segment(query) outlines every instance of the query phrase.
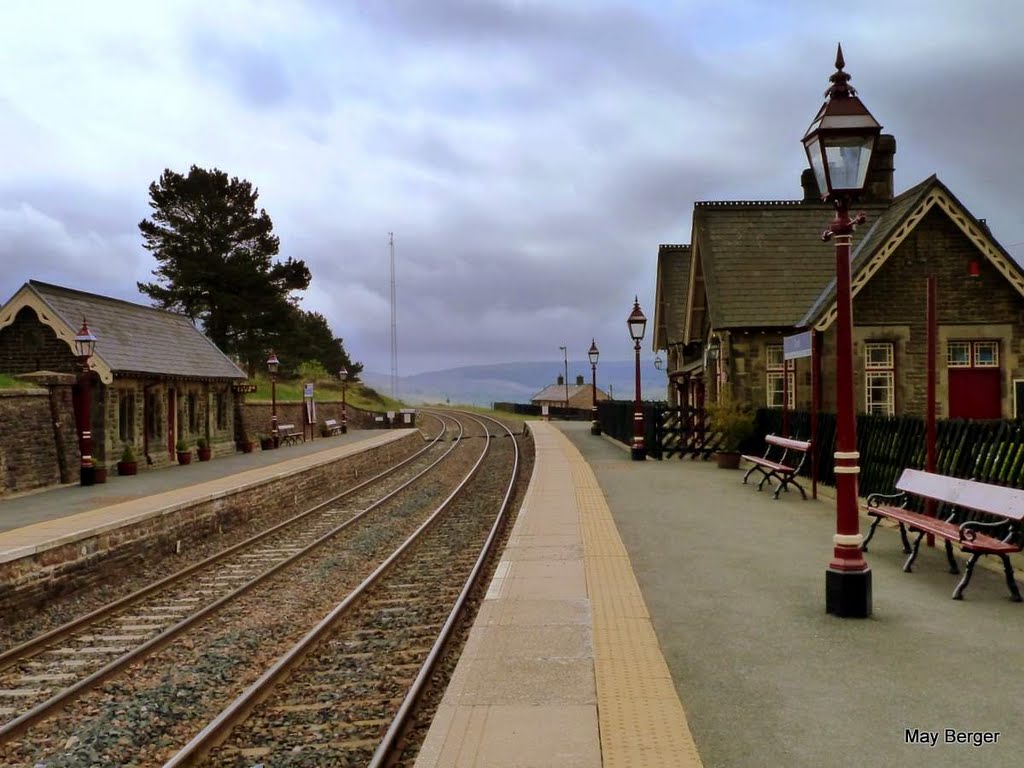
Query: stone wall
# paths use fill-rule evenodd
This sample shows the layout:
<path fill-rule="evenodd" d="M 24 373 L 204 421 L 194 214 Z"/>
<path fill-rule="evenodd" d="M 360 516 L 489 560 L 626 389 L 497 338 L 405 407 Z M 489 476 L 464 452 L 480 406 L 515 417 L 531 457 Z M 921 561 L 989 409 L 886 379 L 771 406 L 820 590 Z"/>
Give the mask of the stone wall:
<path fill-rule="evenodd" d="M 17 374 L 38 371 L 52 371 L 64 373 L 77 374 L 78 366 L 72 350 L 67 343 L 59 339 L 53 330 L 39 321 L 37 314 L 32 308 L 26 307 L 17 313 L 13 323 L 0 330 L 0 371 L 11 374 Z"/>
<path fill-rule="evenodd" d="M 82 535 L 74 540 L 43 551 L 18 555 L 0 564 L 0 616 L 31 612 L 49 599 L 99 582 L 143 559 L 171 556 L 194 541 L 209 538 L 271 510 L 277 516 L 294 513 L 328 500 L 342 489 L 379 471 L 380 467 L 410 455 L 424 446 L 420 432 L 409 432 L 383 445 L 263 480 L 228 493 L 198 493 L 196 499 L 159 510 L 128 526 Z"/>
<path fill-rule="evenodd" d="M 245 403 L 241 409 L 241 419 L 243 431 L 253 441 L 258 443 L 260 437 L 271 435 L 271 403 Z M 293 402 L 280 403 L 276 405 L 278 424 L 294 424 L 300 431 L 305 419 L 305 404 Z M 379 413 L 360 410 L 346 403 L 346 423 L 350 429 L 374 429 L 383 426 L 374 419 Z M 319 428 L 327 419 L 334 419 L 340 424 L 342 420 L 341 414 L 342 410 L 340 401 L 316 402 L 317 429 L 316 437 L 320 436 Z"/>
<path fill-rule="evenodd" d="M 74 378 L 69 375 L 42 373 L 27 377 L 43 386 L 0 390 L 0 424 L 5 425 L 0 432 L 0 496 L 31 490 L 77 479 L 80 458 L 69 383 Z"/>

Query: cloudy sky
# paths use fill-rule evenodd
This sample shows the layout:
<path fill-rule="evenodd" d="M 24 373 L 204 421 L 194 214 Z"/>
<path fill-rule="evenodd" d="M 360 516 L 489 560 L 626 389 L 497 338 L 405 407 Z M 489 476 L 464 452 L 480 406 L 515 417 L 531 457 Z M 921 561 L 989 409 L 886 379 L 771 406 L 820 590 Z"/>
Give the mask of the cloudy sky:
<path fill-rule="evenodd" d="M 897 140 L 896 187 L 901 191 L 935 172 L 1018 260 L 1024 260 L 1024 199 L 1021 156 L 1024 5 L 1015 0 L 867 0 L 844 4 L 805 0 L 194 0 L 5 0 L 0 8 L 0 301 L 31 278 L 140 301 L 135 282 L 148 279 L 156 261 L 142 248 L 137 223 L 149 213 L 147 188 L 165 168 L 216 167 L 254 183 L 281 239 L 281 254 L 305 260 L 314 276 L 302 306 L 323 312 L 352 355 L 370 370 L 390 371 L 389 232 L 395 233 L 399 373 L 403 375 L 466 364 L 561 359 L 560 345 L 582 360 L 593 335 L 609 360 L 632 355 L 625 323 L 635 293 L 652 317 L 657 244 L 689 241 L 694 200 L 797 199 L 805 160 L 799 140 L 819 105 L 841 39 L 852 82 L 871 111 Z"/>

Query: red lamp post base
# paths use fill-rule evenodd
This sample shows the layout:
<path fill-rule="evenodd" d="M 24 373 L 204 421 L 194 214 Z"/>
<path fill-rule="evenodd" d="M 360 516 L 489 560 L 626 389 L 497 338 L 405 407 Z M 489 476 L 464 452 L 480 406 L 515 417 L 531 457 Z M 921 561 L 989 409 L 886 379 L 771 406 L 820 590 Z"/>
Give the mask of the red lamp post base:
<path fill-rule="evenodd" d="M 631 459 L 635 461 L 642 461 L 646 459 L 646 448 L 643 446 L 632 445 L 631 448 Z"/>
<path fill-rule="evenodd" d="M 826 571 L 826 612 L 838 617 L 851 618 L 869 618 L 872 612 L 872 588 L 870 568 L 852 571 L 829 568 Z"/>
<path fill-rule="evenodd" d="M 602 430 L 601 426 L 599 422 L 595 420 L 591 424 L 590 433 L 593 435 L 602 435 Z"/>

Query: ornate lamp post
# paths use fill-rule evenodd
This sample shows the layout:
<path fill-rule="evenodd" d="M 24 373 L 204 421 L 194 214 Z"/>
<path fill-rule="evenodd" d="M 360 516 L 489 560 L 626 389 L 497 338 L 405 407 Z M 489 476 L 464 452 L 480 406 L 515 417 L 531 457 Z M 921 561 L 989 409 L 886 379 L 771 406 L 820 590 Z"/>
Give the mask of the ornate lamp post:
<path fill-rule="evenodd" d="M 596 378 L 596 367 L 599 357 L 599 351 L 596 346 L 596 342 L 592 338 L 592 344 L 588 351 L 588 355 L 592 370 L 592 412 L 591 435 L 600 435 L 602 430 L 598 417 Z"/>
<path fill-rule="evenodd" d="M 342 434 L 347 434 L 347 429 L 346 395 L 347 385 L 347 381 L 349 374 L 346 368 L 342 367 L 338 373 L 339 378 L 342 384 L 342 411 L 341 430 Z"/>
<path fill-rule="evenodd" d="M 569 397 L 568 386 L 567 347 L 565 346 L 559 346 L 560 351 L 563 351 L 564 371 L 563 379 L 565 395 L 565 406 L 566 412 L 563 416 L 563 418 L 568 418 Z"/>
<path fill-rule="evenodd" d="M 831 77 L 826 100 L 815 117 L 802 141 L 823 197 L 831 200 L 837 214 L 821 238 L 826 241 L 835 238 L 837 319 L 836 324 L 836 387 L 837 431 L 835 459 L 837 528 L 834 538 L 834 554 L 826 572 L 826 611 L 840 617 L 869 617 L 872 610 L 871 572 L 862 554 L 858 515 L 857 490 L 858 459 L 853 384 L 852 302 L 850 264 L 851 238 L 855 225 L 865 222 L 864 213 L 850 219 L 848 205 L 857 198 L 865 186 L 869 164 L 881 127 L 862 103 L 849 83 L 850 76 L 842 70 L 845 64 L 840 46 L 837 51 L 836 71 Z"/>
<path fill-rule="evenodd" d="M 643 460 L 647 457 L 644 442 L 644 427 L 641 400 L 640 344 L 644 334 L 647 321 L 639 306 L 637 297 L 635 297 L 634 306 L 627 320 L 630 336 L 634 342 L 635 358 L 635 392 L 634 419 L 634 433 L 631 454 L 632 460 Z"/>
<path fill-rule="evenodd" d="M 97 337 L 89 330 L 85 317 L 80 330 L 74 338 L 75 351 L 81 369 L 80 378 L 80 450 L 81 456 L 80 485 L 93 485 L 95 481 L 95 468 L 92 457 L 90 370 L 89 360 L 94 353 Z"/>
<path fill-rule="evenodd" d="M 272 391 L 272 412 L 271 416 L 272 438 L 272 442 L 275 449 L 279 447 L 279 438 L 278 421 L 276 407 L 276 378 L 279 368 L 279 361 L 272 349 L 266 362 L 270 376 Z"/>

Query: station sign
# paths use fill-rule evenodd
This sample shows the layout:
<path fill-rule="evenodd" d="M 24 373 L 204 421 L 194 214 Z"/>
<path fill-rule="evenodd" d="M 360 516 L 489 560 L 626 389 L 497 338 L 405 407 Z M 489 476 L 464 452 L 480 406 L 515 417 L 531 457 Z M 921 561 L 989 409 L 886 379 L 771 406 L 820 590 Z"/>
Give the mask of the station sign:
<path fill-rule="evenodd" d="M 783 343 L 783 356 L 784 360 L 794 360 L 799 358 L 810 357 L 812 353 L 811 347 L 812 343 L 811 338 L 812 331 L 805 332 L 785 337 Z"/>

